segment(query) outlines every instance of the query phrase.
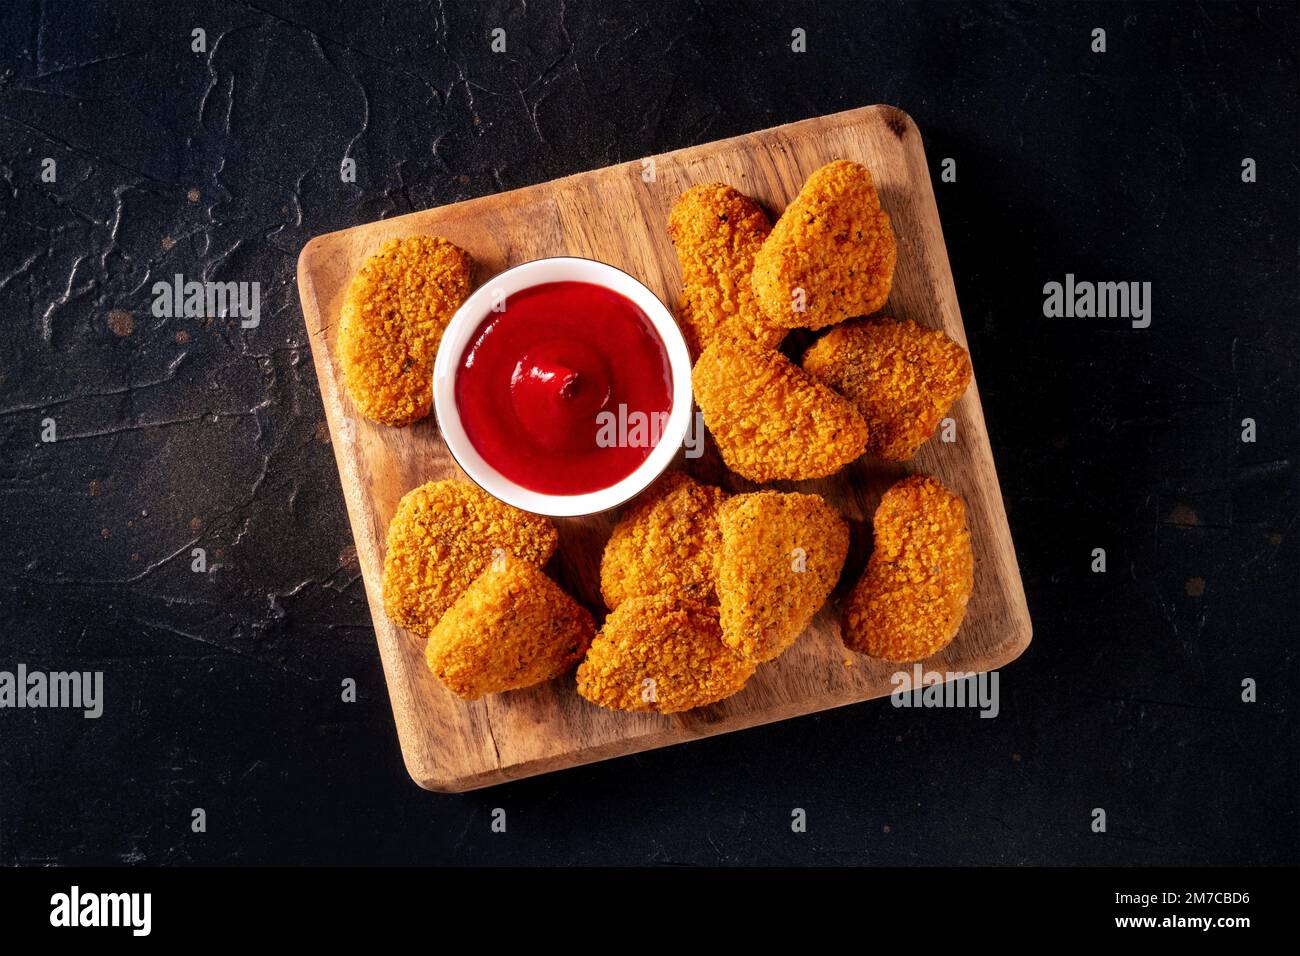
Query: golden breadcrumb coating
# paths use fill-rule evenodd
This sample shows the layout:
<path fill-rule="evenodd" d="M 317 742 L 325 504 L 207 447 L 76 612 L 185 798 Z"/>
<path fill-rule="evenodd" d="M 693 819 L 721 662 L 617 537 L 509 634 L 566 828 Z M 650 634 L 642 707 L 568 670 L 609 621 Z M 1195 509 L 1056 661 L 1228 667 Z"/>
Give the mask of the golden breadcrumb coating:
<path fill-rule="evenodd" d="M 813 172 L 794 201 L 786 209 L 755 258 L 752 282 L 757 301 L 770 321 L 781 326 L 816 329 L 875 312 L 887 302 L 896 261 L 896 243 L 888 214 L 883 211 L 869 170 L 859 164 L 839 159 Z M 795 289 L 803 289 L 804 311 L 795 311 Z"/>
<path fill-rule="evenodd" d="M 802 363 L 805 370 L 852 401 L 867 421 L 869 432 L 867 451 L 878 457 L 898 461 L 910 459 L 931 435 L 954 401 L 963 393 L 973 376 L 967 352 L 940 330 L 926 329 L 909 320 L 899 322 L 884 316 L 836 327 L 807 350 Z"/>
<path fill-rule="evenodd" d="M 385 609 L 396 624 L 427 637 L 445 612 L 461 594 L 494 560 L 511 554 L 540 568 L 547 562 L 557 546 L 558 532 L 547 518 L 523 512 L 501 502 L 469 482 L 452 479 L 427 483 L 404 495 L 388 528 L 382 587 Z"/>
<path fill-rule="evenodd" d="M 755 669 L 754 663 L 742 661 L 723 644 L 717 608 L 667 594 L 627 599 L 608 616 L 577 671 L 578 694 L 597 705 L 615 710 L 675 713 L 718 701 L 740 691 Z"/>
<path fill-rule="evenodd" d="M 349 284 L 342 307 L 337 342 L 337 355 L 348 392 L 363 415 L 383 425 L 402 426 L 428 416 L 432 400 L 432 367 L 445 326 L 470 292 L 472 265 L 469 255 L 446 239 L 429 236 L 413 236 L 390 240 L 365 262 Z"/>
<path fill-rule="evenodd" d="M 960 627 L 973 586 L 973 555 L 963 501 L 932 477 L 909 476 L 886 491 L 874 516 L 875 546 L 864 575 L 852 591 L 844 609 L 841 635 L 848 648 L 896 663 L 916 662 L 941 650 L 952 641 Z"/>
<path fill-rule="evenodd" d="M 851 403 L 789 361 L 783 354 L 741 340 L 719 341 L 705 350 L 697 362 L 692 377 L 696 401 L 727 465 L 738 474 L 757 482 L 819 478 L 832 474 L 861 455 L 868 437 L 867 424 Z"/>
<path fill-rule="evenodd" d="M 721 489 L 700 484 L 681 471 L 667 473 L 635 503 L 614 528 L 605 549 L 601 565 L 601 591 L 606 604 L 612 611 L 629 598 L 673 591 L 704 603 L 716 603 L 714 580 L 721 539 L 716 510 L 726 496 Z"/>
<path fill-rule="evenodd" d="M 732 497 L 718 509 L 723 542 L 718 581 L 721 625 L 725 644 L 743 658 L 759 663 L 772 660 L 794 643 L 836 585 L 849 548 L 849 525 L 819 495 L 765 491 Z"/>
<path fill-rule="evenodd" d="M 772 228 L 766 214 L 755 201 L 721 182 L 693 186 L 678 198 L 669 214 L 668 233 L 676 249 L 683 277 L 683 288 L 678 308 L 678 321 L 693 357 L 722 335 L 729 337 L 746 336 L 769 348 L 779 345 L 787 330 L 768 321 L 755 301 L 750 279 L 755 255 Z"/>
<path fill-rule="evenodd" d="M 591 614 L 530 562 L 507 556 L 491 565 L 463 592 L 431 632 L 426 649 L 426 661 L 431 670 L 459 697 L 472 701 L 484 695 L 523 688 L 558 677 L 571 669 L 584 656 L 596 632 Z"/>

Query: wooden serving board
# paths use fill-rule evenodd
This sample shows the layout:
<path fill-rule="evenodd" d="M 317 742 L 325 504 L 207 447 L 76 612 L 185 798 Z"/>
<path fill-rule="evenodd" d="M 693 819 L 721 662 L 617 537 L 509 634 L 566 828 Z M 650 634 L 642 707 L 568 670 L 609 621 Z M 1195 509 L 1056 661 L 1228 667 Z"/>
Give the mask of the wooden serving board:
<path fill-rule="evenodd" d="M 974 592 L 958 638 L 924 665 L 928 671 L 977 672 L 996 668 L 1016 658 L 1030 642 L 1031 627 L 975 381 L 950 413 L 958 424 L 955 444 L 932 439 L 906 467 L 865 457 L 830 479 L 773 486 L 820 493 L 851 522 L 853 544 L 840 585 L 802 637 L 776 661 L 762 666 L 741 693 L 716 705 L 673 716 L 609 712 L 578 697 L 572 675 L 537 687 L 466 703 L 453 696 L 424 666 L 422 641 L 391 623 L 383 610 L 381 579 L 386 529 L 402 494 L 426 481 L 460 474 L 431 417 L 401 430 L 373 424 L 360 416 L 343 388 L 334 350 L 337 319 L 346 285 L 365 258 L 391 237 L 425 233 L 447 237 L 474 256 L 477 283 L 518 262 L 569 254 L 608 262 L 638 277 L 672 307 L 681 283 L 675 252 L 666 233 L 666 217 L 675 198 L 691 185 L 721 180 L 756 198 L 775 219 L 814 170 L 835 158 L 859 161 L 871 170 L 898 239 L 898 262 L 887 312 L 941 329 L 962 345 L 966 342 L 920 134 L 909 116 L 892 107 L 875 105 L 657 156 L 648 182 L 649 161 L 638 161 L 319 236 L 306 244 L 297 266 L 301 301 L 406 766 L 419 786 L 438 791 L 461 791 L 890 695 L 897 666 L 847 652 L 839 640 L 839 608 L 870 554 L 871 515 L 886 487 L 909 470 L 934 475 L 965 498 L 976 560 Z M 602 619 L 598 572 L 602 549 L 617 514 L 559 520 L 561 546 L 546 570 Z M 740 492 L 757 487 L 725 470 L 711 444 L 703 458 L 678 462 L 698 478 Z"/>

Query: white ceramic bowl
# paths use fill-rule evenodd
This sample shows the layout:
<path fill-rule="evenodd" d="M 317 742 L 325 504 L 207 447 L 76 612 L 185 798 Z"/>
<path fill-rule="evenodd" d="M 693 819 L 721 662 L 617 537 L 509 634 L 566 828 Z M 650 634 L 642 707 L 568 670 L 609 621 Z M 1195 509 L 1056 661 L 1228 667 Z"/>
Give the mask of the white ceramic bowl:
<path fill-rule="evenodd" d="M 438 425 L 451 454 L 470 479 L 499 500 L 530 512 L 557 517 L 594 514 L 619 506 L 645 489 L 664 471 L 682 445 L 689 425 L 692 404 L 690 359 L 685 342 L 671 314 L 655 294 L 630 275 L 608 264 L 576 257 L 555 257 L 530 261 L 503 271 L 475 291 L 455 313 L 442 337 L 433 372 L 433 400 Z M 595 491 L 570 495 L 547 494 L 528 489 L 502 475 L 484 460 L 469 440 L 461 421 L 455 397 L 455 379 L 466 347 L 495 302 L 534 285 L 563 281 L 583 282 L 605 287 L 630 299 L 646 315 L 665 346 L 672 376 L 672 408 L 658 444 L 635 471 L 611 486 Z"/>

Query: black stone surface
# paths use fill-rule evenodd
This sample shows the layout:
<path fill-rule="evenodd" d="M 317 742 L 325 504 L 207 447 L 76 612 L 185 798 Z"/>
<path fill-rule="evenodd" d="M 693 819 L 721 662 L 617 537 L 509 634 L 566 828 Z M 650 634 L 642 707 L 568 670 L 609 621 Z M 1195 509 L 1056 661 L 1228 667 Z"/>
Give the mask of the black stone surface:
<path fill-rule="evenodd" d="M 1295 5 L 1005 5 L 636 3 L 262 3 L 6 4 L 0 34 L 0 669 L 102 669 L 107 703 L 98 721 L 66 711 L 0 710 L 0 864 L 301 862 L 781 864 L 1297 862 L 1297 378 L 1298 25 Z M 1036 633 L 1028 653 L 1001 673 L 1001 715 L 895 709 L 884 700 L 457 797 L 420 792 L 404 773 L 297 300 L 294 259 L 314 234 L 799 119 L 878 102 L 907 109 L 922 129 Z M 152 282 L 173 276 L 261 283 L 261 326 L 152 316 Z M 1152 324 L 1043 317 L 1043 284 L 1066 277 L 1153 283 Z M 356 158 L 357 183 L 339 182 L 343 156 Z M 490 52 L 490 30 L 506 29 L 507 53 Z M 190 571 L 194 547 L 207 549 L 208 573 Z M 957 182 L 939 181 L 942 158 L 957 160 Z M 794 807 L 808 811 L 807 833 L 790 832 Z M 1095 547 L 1107 549 L 1107 573 L 1089 571 Z M 793 28 L 807 30 L 807 53 L 790 51 Z M 490 832 L 495 807 L 507 809 L 507 833 Z M 1090 51 L 1094 27 L 1107 30 L 1107 53 Z M 1242 183 L 1242 158 L 1256 160 L 1259 181 Z M 1090 832 L 1095 807 L 1107 810 L 1107 833 Z M 351 677 L 360 700 L 343 704 L 339 684 Z M 1242 679 L 1257 681 L 1258 701 L 1242 703 Z M 207 832 L 191 832 L 194 807 L 206 809 Z M 206 30 L 206 53 L 191 52 L 192 29 Z M 1242 443 L 1242 419 L 1256 421 L 1257 441 Z M 56 182 L 40 181 L 45 157 L 56 160 Z M 41 442 L 43 420 L 54 419 L 57 442 Z"/>

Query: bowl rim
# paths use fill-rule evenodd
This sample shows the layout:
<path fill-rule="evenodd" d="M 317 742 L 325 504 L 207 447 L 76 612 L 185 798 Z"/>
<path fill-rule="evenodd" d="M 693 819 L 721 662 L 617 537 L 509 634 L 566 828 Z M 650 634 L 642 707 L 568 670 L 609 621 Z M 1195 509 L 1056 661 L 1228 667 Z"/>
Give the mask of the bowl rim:
<path fill-rule="evenodd" d="M 551 517 L 575 517 L 598 514 L 620 506 L 641 493 L 666 470 L 680 450 L 688 432 L 693 405 L 690 357 L 682 334 L 666 304 L 641 281 L 624 270 L 599 260 L 576 256 L 554 256 L 530 260 L 505 269 L 480 285 L 458 308 L 442 334 L 433 369 L 432 384 L 434 411 L 441 437 L 453 459 L 470 480 L 497 499 L 525 511 Z M 562 281 L 588 282 L 623 295 L 643 311 L 666 349 L 672 380 L 672 407 L 658 443 L 633 472 L 606 488 L 570 495 L 549 494 L 528 489 L 503 475 L 485 461 L 471 443 L 463 427 L 455 400 L 454 383 L 465 348 L 490 309 L 492 296 L 503 289 L 506 298 L 528 287 Z"/>

